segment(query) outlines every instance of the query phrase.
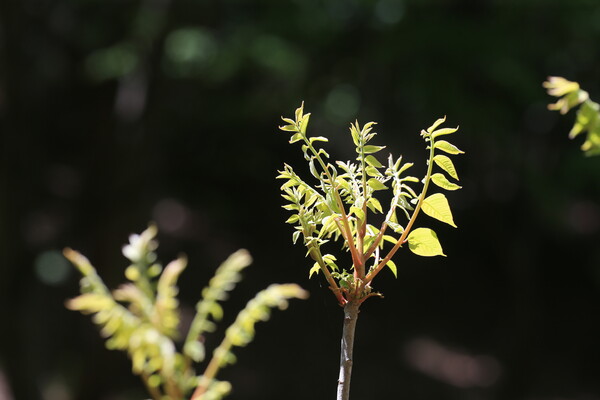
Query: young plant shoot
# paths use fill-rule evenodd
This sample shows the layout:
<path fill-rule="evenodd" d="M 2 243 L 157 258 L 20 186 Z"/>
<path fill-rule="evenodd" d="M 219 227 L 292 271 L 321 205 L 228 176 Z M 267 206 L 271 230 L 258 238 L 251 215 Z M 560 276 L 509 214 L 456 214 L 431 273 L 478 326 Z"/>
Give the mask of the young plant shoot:
<path fill-rule="evenodd" d="M 551 76 L 543 83 L 543 87 L 547 89 L 548 94 L 559 98 L 556 103 L 549 104 L 547 109 L 559 111 L 563 115 L 569 112 L 573 108 L 579 107 L 576 114 L 576 120 L 573 127 L 569 133 L 569 138 L 573 139 L 582 133 L 587 132 L 585 141 L 580 147 L 586 156 L 600 155 L 600 105 L 590 99 L 587 91 L 583 90 L 577 82 L 573 82 L 561 77 Z"/>
<path fill-rule="evenodd" d="M 356 122 L 350 126 L 350 133 L 356 152 L 355 162 L 331 161 L 328 153 L 319 145 L 329 140 L 323 136 L 308 136 L 307 131 L 310 113 L 304 115 L 304 104 L 296 110 L 294 119 L 282 118 L 285 124 L 279 128 L 290 135 L 290 143 L 300 143 L 312 177 L 303 178 L 287 163 L 277 177 L 285 181 L 281 187 L 283 197 L 288 203 L 282 207 L 294 213 L 285 222 L 294 225 L 293 242 L 297 243 L 301 236 L 308 255 L 314 261 L 308 276 L 322 274 L 340 306 L 344 308 L 344 317 L 337 399 L 348 400 L 352 365 L 354 333 L 360 306 L 367 298 L 382 295 L 373 289 L 373 280 L 386 266 L 397 277 L 397 266 L 392 257 L 405 245 L 418 256 L 445 256 L 435 231 L 427 227 L 415 227 L 420 212 L 456 228 L 446 195 L 440 192 L 429 194 L 431 186 L 450 191 L 460 189 L 457 172 L 450 156 L 464 153 L 446 139 L 459 128 L 443 128 L 445 118 L 439 119 L 426 130 L 420 131 L 428 150 L 426 174 L 421 180 L 405 174 L 413 163 L 402 163 L 402 157 L 394 158 L 391 154 L 385 162 L 376 156 L 386 147 L 371 143 L 376 135 L 373 121 L 361 126 Z M 338 256 L 324 252 L 324 244 L 331 241 L 339 241 L 350 258 L 346 265 L 339 265 Z M 385 210 L 380 200 L 386 190 L 391 201 Z M 378 227 L 372 222 L 374 214 L 380 214 Z M 412 188 L 420 183 L 420 189 Z"/>
<path fill-rule="evenodd" d="M 101 327 L 101 335 L 106 338 L 106 348 L 126 351 L 131 359 L 133 372 L 141 377 L 153 400 L 219 400 L 229 393 L 231 386 L 228 382 L 216 380 L 217 372 L 223 367 L 236 361 L 231 348 L 246 345 L 253 340 L 255 323 L 269 319 L 271 308 L 285 308 L 290 298 L 306 298 L 307 293 L 295 284 L 272 285 L 257 294 L 238 315 L 236 320 L 226 331 L 222 342 L 215 350 L 203 373 L 197 375 L 195 364 L 205 361 L 204 335 L 216 329 L 215 321 L 222 319 L 223 309 L 219 303 L 227 299 L 229 293 L 241 279 L 241 272 L 252 262 L 248 251 L 240 250 L 231 255 L 216 271 L 214 276 L 202 291 L 203 298 L 196 304 L 196 314 L 183 342 L 178 329 L 180 321 L 177 280 L 187 265 L 187 261 L 183 256 L 173 261 L 164 268 L 156 261 L 156 227 L 152 225 L 140 235 L 131 235 L 129 244 L 123 247 L 123 254 L 132 263 L 125 271 L 125 276 L 130 282 L 111 292 L 86 257 L 71 249 L 65 249 L 64 254 L 79 270 L 83 276 L 81 283 L 81 295 L 68 301 L 67 308 L 87 314 L 94 314 L 93 321 Z M 180 351 L 177 346 L 182 342 Z"/>

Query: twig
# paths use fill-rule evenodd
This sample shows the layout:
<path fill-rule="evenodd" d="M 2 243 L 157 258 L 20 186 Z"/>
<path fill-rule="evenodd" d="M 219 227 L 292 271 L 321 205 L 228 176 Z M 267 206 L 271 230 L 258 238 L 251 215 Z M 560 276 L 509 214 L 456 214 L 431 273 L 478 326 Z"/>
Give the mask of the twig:
<path fill-rule="evenodd" d="M 355 331 L 359 310 L 360 302 L 355 300 L 346 304 L 344 308 L 344 314 L 343 333 L 341 343 L 340 368 L 337 391 L 337 400 L 349 400 L 351 375 L 353 362 L 353 348 Z"/>

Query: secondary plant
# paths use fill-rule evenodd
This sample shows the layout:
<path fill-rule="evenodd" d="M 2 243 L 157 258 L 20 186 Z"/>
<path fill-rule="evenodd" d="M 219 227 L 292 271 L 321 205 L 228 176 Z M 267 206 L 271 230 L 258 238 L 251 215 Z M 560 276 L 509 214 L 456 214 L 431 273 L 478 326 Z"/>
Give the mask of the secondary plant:
<path fill-rule="evenodd" d="M 551 76 L 542 84 L 549 94 L 559 98 L 556 103 L 549 104 L 547 109 L 559 111 L 561 114 L 565 114 L 574 108 L 579 107 L 576 114 L 576 119 L 573 127 L 569 133 L 569 138 L 573 139 L 582 133 L 587 132 L 585 140 L 580 149 L 588 156 L 600 155 L 600 105 L 590 99 L 587 91 L 581 89 L 577 82 L 573 82 L 561 77 Z"/>
<path fill-rule="evenodd" d="M 129 244 L 123 247 L 123 254 L 132 263 L 125 271 L 125 276 L 130 282 L 111 292 L 106 286 L 86 257 L 72 249 L 65 249 L 64 254 L 79 270 L 83 276 L 81 283 L 81 295 L 67 302 L 67 307 L 88 314 L 94 314 L 93 321 L 101 327 L 101 335 L 105 337 L 107 348 L 126 351 L 131 359 L 133 372 L 141 377 L 153 400 L 217 400 L 229 393 L 231 386 L 228 382 L 216 380 L 217 372 L 223 367 L 234 362 L 233 347 L 246 345 L 253 340 L 255 323 L 269 319 L 271 307 L 285 308 L 289 298 L 307 298 L 307 293 L 295 284 L 272 285 L 257 294 L 238 315 L 234 323 L 226 330 L 225 337 L 216 349 L 202 374 L 196 374 L 196 364 L 206 360 L 204 336 L 215 329 L 215 322 L 222 318 L 223 310 L 220 304 L 241 279 L 241 271 L 252 262 L 248 251 L 240 250 L 231 255 L 216 271 L 214 276 L 202 291 L 202 299 L 196 304 L 196 312 L 186 336 L 182 336 L 178 329 L 180 321 L 177 280 L 186 267 L 187 261 L 185 257 L 180 257 L 163 268 L 157 261 L 156 227 L 152 225 L 140 235 L 131 235 Z"/>
<path fill-rule="evenodd" d="M 430 194 L 432 187 L 453 191 L 459 189 L 457 172 L 450 156 L 464 153 L 445 139 L 459 128 L 442 128 L 445 118 L 439 119 L 421 134 L 427 149 L 427 171 L 421 180 L 405 174 L 412 165 L 390 155 L 385 162 L 376 156 L 386 147 L 371 143 L 376 135 L 373 121 L 361 126 L 356 122 L 350 126 L 350 135 L 355 147 L 356 157 L 354 161 L 330 161 L 330 156 L 320 144 L 329 141 L 325 137 L 307 135 L 310 113 L 304 114 L 304 104 L 296 110 L 294 118 L 282 118 L 285 123 L 280 129 L 290 135 L 289 143 L 300 143 L 311 176 L 303 178 L 289 165 L 285 165 L 278 178 L 284 180 L 281 190 L 287 203 L 284 208 L 294 213 L 285 221 L 294 226 L 293 239 L 294 244 L 301 238 L 308 255 L 314 261 L 308 276 L 322 274 L 339 304 L 344 310 L 344 316 L 337 396 L 337 400 L 347 400 L 349 396 L 355 329 L 360 306 L 368 297 L 381 296 L 373 287 L 373 279 L 386 267 L 397 276 L 397 265 L 393 258 L 400 249 L 406 247 L 419 256 L 432 256 L 445 255 L 435 232 L 428 227 L 417 227 L 417 218 L 421 212 L 456 228 L 446 195 L 440 192 Z M 326 242 L 341 242 L 341 248 L 350 255 L 342 265 L 340 256 L 325 251 Z M 385 192 L 390 200 L 385 210 L 382 204 Z"/>

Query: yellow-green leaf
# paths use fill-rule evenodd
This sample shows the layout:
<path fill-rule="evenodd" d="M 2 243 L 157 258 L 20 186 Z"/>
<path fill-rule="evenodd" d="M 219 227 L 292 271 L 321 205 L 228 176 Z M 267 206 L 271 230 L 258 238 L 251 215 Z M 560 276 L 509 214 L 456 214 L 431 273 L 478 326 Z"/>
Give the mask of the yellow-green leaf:
<path fill-rule="evenodd" d="M 378 152 L 383 149 L 385 148 L 385 146 L 367 145 L 363 147 L 362 150 L 364 154 L 370 154 Z M 356 151 L 359 152 L 361 151 Z"/>
<path fill-rule="evenodd" d="M 458 180 L 459 179 L 455 168 L 453 163 L 450 158 L 444 155 L 436 155 L 433 159 L 434 162 L 441 168 L 445 171 L 452 177 Z"/>
<path fill-rule="evenodd" d="M 435 142 L 434 148 L 441 150 L 447 153 L 455 155 L 458 154 L 464 154 L 464 152 L 459 149 L 455 146 L 448 142 L 443 140 L 440 140 Z"/>
<path fill-rule="evenodd" d="M 432 138 L 436 138 L 440 136 L 450 134 L 455 132 L 458 130 L 458 126 L 457 128 L 443 128 L 435 131 L 431 133 Z"/>
<path fill-rule="evenodd" d="M 453 218 L 447 199 L 442 193 L 436 193 L 423 200 L 421 208 L 426 214 L 433 218 L 437 219 L 450 225 L 456 227 Z"/>
<path fill-rule="evenodd" d="M 436 184 L 438 186 L 444 189 L 453 191 L 461 188 L 462 187 L 458 185 L 449 181 L 442 173 L 436 173 L 431 176 L 431 178 L 432 182 Z"/>
<path fill-rule="evenodd" d="M 433 125 L 428 128 L 427 131 L 428 133 L 432 133 L 433 131 L 434 130 L 446 120 L 446 119 L 445 115 L 444 117 L 437 120 L 436 121 Z"/>
<path fill-rule="evenodd" d="M 439 256 L 437 255 L 445 256 L 443 250 L 435 232 L 428 228 L 417 228 L 410 233 L 407 238 L 410 250 L 417 255 L 429 257 L 430 256 Z"/>
<path fill-rule="evenodd" d="M 367 206 L 374 212 L 384 213 L 383 212 L 383 210 L 381 204 L 378 199 L 372 197 L 368 199 Z"/>
<path fill-rule="evenodd" d="M 302 119 L 300 122 L 300 132 L 304 135 L 306 135 L 306 130 L 309 120 L 311 114 L 309 113 L 302 117 Z"/>
<path fill-rule="evenodd" d="M 364 221 L 365 215 L 364 211 L 360 208 L 355 206 L 351 206 L 350 209 L 350 213 L 352 213 L 359 219 Z"/>
<path fill-rule="evenodd" d="M 318 275 L 320 271 L 320 267 L 317 262 L 316 262 L 310 270 L 309 275 L 309 279 L 311 278 L 314 273 L 316 273 Z"/>
<path fill-rule="evenodd" d="M 366 163 L 374 167 L 378 168 L 382 168 L 383 166 L 373 155 L 369 155 L 365 157 L 365 159 Z"/>
<path fill-rule="evenodd" d="M 391 260 L 389 260 L 386 264 L 386 265 L 392 272 L 397 279 L 397 267 L 395 263 Z"/>
<path fill-rule="evenodd" d="M 291 216 L 286 220 L 286 223 L 292 224 L 298 222 L 299 218 L 299 215 L 297 214 L 295 214 Z"/>
<path fill-rule="evenodd" d="M 372 178 L 367 181 L 368 185 L 374 190 L 383 190 L 387 189 L 387 188 L 383 183 L 378 180 L 374 178 Z"/>

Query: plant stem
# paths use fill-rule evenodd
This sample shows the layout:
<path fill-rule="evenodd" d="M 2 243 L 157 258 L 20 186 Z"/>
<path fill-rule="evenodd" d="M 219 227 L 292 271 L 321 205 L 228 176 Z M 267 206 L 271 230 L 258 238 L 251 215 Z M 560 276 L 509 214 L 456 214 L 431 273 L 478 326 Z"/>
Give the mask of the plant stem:
<path fill-rule="evenodd" d="M 410 232 L 426 196 L 432 173 L 434 152 L 434 140 L 432 137 L 430 140 L 430 156 L 429 156 L 427 172 L 424 181 L 424 186 L 414 210 L 408 223 L 397 242 L 384 259 L 382 259 L 379 263 L 366 277 L 362 284 L 361 289 L 369 283 L 383 268 L 396 252 L 404 243 L 407 239 L 407 237 Z"/>
<path fill-rule="evenodd" d="M 148 392 L 151 396 L 153 400 L 159 400 L 163 397 L 162 396 L 160 389 L 157 387 L 150 385 L 149 381 L 149 377 L 147 373 L 143 373 L 141 374 L 142 380 Z"/>
<path fill-rule="evenodd" d="M 305 134 L 304 139 L 305 143 L 311 151 L 319 163 L 327 178 L 332 191 L 331 193 L 334 197 L 342 216 L 341 219 L 345 233 L 341 230 L 342 235 L 344 236 L 348 243 L 353 262 L 355 266 L 360 265 L 362 266 L 361 259 L 355 246 L 348 220 L 348 216 L 345 210 L 344 204 L 338 190 L 334 179 L 326 163 L 324 162 L 319 153 L 314 147 L 307 136 Z M 323 181 L 323 191 L 326 187 Z M 360 278 L 364 277 L 364 272 L 363 274 Z"/>
<path fill-rule="evenodd" d="M 203 396 L 208 389 L 211 383 L 215 378 L 223 362 L 223 358 L 227 352 L 231 349 L 232 345 L 231 341 L 226 336 L 214 352 L 213 356 L 201 378 L 199 383 L 192 395 L 190 400 L 201 400 Z"/>
<path fill-rule="evenodd" d="M 353 362 L 353 350 L 355 331 L 358 316 L 359 312 L 360 302 L 356 300 L 352 300 L 344 306 L 344 317 L 342 338 L 341 343 L 340 368 L 337 391 L 337 400 L 349 400 L 351 375 Z"/>
<path fill-rule="evenodd" d="M 333 278 L 328 268 L 323 260 L 319 247 L 313 247 L 310 252 L 311 257 L 318 263 L 324 275 L 330 286 L 330 288 L 334 293 L 340 305 L 343 306 L 346 304 L 346 300 L 343 296 L 339 287 Z"/>

